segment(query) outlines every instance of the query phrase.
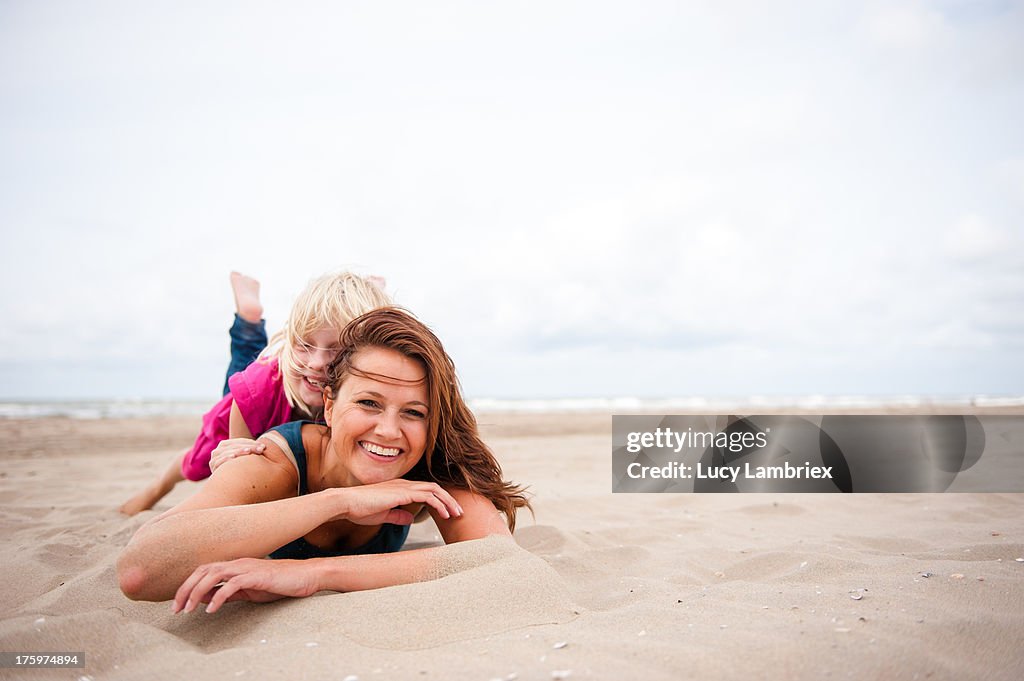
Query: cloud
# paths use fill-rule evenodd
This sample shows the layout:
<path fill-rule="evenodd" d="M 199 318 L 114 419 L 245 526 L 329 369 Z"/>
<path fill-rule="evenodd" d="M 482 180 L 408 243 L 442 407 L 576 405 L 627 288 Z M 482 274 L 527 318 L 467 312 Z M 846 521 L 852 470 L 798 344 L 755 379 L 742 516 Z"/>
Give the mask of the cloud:
<path fill-rule="evenodd" d="M 947 255 L 954 260 L 969 263 L 980 263 L 987 267 L 991 266 L 993 260 L 1000 260 L 1006 257 L 1014 257 L 1012 253 L 1021 247 L 1020 239 L 1014 239 L 1010 232 L 992 225 L 988 220 L 976 214 L 969 214 L 964 216 L 945 232 L 943 239 L 943 246 Z"/>
<path fill-rule="evenodd" d="M 1024 204 L 1024 159 L 1018 158 L 1012 158 L 1000 161 L 996 164 L 995 171 L 995 176 L 999 185 L 1003 187 L 1010 197 L 1020 204 Z"/>
<path fill-rule="evenodd" d="M 1017 348 L 1020 275 L 1021 160 L 1006 153 L 1020 145 L 1020 6 L 915 2 L 858 6 L 835 2 L 737 3 L 725 5 L 615 4 L 405 6 L 397 15 L 374 5 L 316 4 L 282 14 L 269 7 L 223 4 L 217 10 L 118 3 L 63 8 L 23 3 L 4 8 L 0 61 L 0 216 L 6 247 L 0 255 L 0 358 L 36 367 L 63 362 L 47 388 L 59 395 L 78 366 L 82 385 L 95 385 L 97 361 L 143 368 L 118 373 L 118 384 L 220 386 L 215 374 L 231 309 L 226 272 L 238 268 L 261 279 L 271 328 L 281 325 L 292 299 L 310 277 L 341 266 L 385 275 L 397 299 L 433 326 L 472 372 L 477 390 L 493 395 L 530 389 L 525 376 L 541 373 L 567 387 L 640 393 L 797 387 L 825 392 L 894 381 L 870 362 L 907 377 L 927 376 L 930 363 Z M 994 384 L 1003 374 L 963 372 L 960 386 Z"/>
<path fill-rule="evenodd" d="M 941 11 L 923 2 L 910 2 L 908 3 L 888 3 L 870 10 L 864 20 L 867 34 L 881 45 L 900 49 L 919 50 L 947 43 L 953 31 Z"/>

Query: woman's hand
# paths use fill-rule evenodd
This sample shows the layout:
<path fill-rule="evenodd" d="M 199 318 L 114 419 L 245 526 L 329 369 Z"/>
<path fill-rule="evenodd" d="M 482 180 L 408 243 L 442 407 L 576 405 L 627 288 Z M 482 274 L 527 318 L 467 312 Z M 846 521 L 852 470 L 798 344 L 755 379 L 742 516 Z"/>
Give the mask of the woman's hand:
<path fill-rule="evenodd" d="M 221 441 L 216 448 L 212 451 L 209 465 L 211 473 L 228 460 L 241 456 L 252 454 L 262 454 L 266 448 L 264 444 L 255 440 L 246 438 L 233 438 Z"/>
<path fill-rule="evenodd" d="M 425 504 L 434 509 L 441 517 L 446 519 L 463 515 L 462 508 L 452 495 L 435 483 L 397 479 L 368 485 L 335 489 L 341 500 L 342 509 L 335 519 L 345 519 L 356 524 L 367 525 L 377 525 L 385 523 L 401 525 L 408 525 L 413 522 L 414 514 L 398 507 L 413 504 Z"/>
<path fill-rule="evenodd" d="M 317 582 L 312 560 L 280 560 L 244 558 L 230 561 L 206 564 L 196 568 L 176 592 L 172 606 L 173 612 L 191 612 L 202 602 L 209 603 L 206 612 L 215 613 L 225 602 L 242 600 L 254 602 L 269 602 L 285 597 L 306 597 L 321 590 Z"/>

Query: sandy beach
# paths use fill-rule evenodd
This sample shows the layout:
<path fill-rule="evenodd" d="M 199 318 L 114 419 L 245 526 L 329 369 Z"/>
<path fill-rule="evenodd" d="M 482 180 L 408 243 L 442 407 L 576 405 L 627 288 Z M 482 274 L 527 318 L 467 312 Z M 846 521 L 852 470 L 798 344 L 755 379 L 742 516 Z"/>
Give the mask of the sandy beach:
<path fill-rule="evenodd" d="M 113 564 L 119 551 L 154 510 L 129 519 L 115 509 L 193 438 L 198 420 L 192 417 L 80 420 L 57 418 L 0 420 L 4 462 L 0 476 L 0 530 L 4 578 L 0 593 L 0 651 L 85 651 L 85 669 L 0 670 L 0 679 L 68 679 L 499 679 L 1014 679 L 1024 677 L 1024 494 L 769 495 L 611 494 L 611 415 L 577 414 L 482 414 L 483 435 L 499 456 L 508 478 L 530 486 L 536 515 L 521 514 L 513 546 L 485 540 L 449 547 L 446 575 L 438 580 L 362 593 L 331 593 L 261 605 L 234 602 L 215 614 L 172 615 L 169 604 L 131 602 L 117 588 Z M 414 527 L 407 548 L 441 543 L 429 520 Z M 167 509 L 196 489 L 184 483 L 155 510 Z"/>

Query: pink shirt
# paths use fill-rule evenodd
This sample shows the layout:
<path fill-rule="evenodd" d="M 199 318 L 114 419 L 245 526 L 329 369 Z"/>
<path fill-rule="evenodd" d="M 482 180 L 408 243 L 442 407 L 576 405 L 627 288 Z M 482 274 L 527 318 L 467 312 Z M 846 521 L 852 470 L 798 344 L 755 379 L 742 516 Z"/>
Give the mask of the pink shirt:
<path fill-rule="evenodd" d="M 221 441 L 229 437 L 229 420 L 232 404 L 236 404 L 250 432 L 257 437 L 270 428 L 290 421 L 292 409 L 287 400 L 277 358 L 255 360 L 244 370 L 229 377 L 229 392 L 203 417 L 201 430 L 191 450 L 185 455 L 182 466 L 182 473 L 186 479 L 197 481 L 210 477 L 209 463 L 212 452 Z"/>

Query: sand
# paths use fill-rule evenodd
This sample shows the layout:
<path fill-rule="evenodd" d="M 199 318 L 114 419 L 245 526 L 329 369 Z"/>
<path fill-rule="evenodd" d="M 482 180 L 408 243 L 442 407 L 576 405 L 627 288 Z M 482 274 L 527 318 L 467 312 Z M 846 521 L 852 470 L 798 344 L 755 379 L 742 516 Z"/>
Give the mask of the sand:
<path fill-rule="evenodd" d="M 521 514 L 513 545 L 486 540 L 450 547 L 447 575 L 434 581 L 348 595 L 331 593 L 267 604 L 232 603 L 216 614 L 171 615 L 169 604 L 129 602 L 117 589 L 113 561 L 136 528 L 155 512 L 126 519 L 115 508 L 192 439 L 197 419 L 181 417 L 90 421 L 62 419 L 0 420 L 4 462 L 0 476 L 0 527 L 4 578 L 0 591 L 0 651 L 86 651 L 85 669 L 0 670 L 4 679 L 348 679 L 767 679 L 771 678 L 1024 679 L 1024 561 L 1024 494 L 860 495 L 612 495 L 611 490 L 611 418 L 607 414 L 481 415 L 483 430 L 511 478 L 531 486 L 537 517 Z M 414 526 L 410 547 L 440 543 L 430 521 Z M 195 486 L 181 485 L 156 511 L 186 497 Z"/>

